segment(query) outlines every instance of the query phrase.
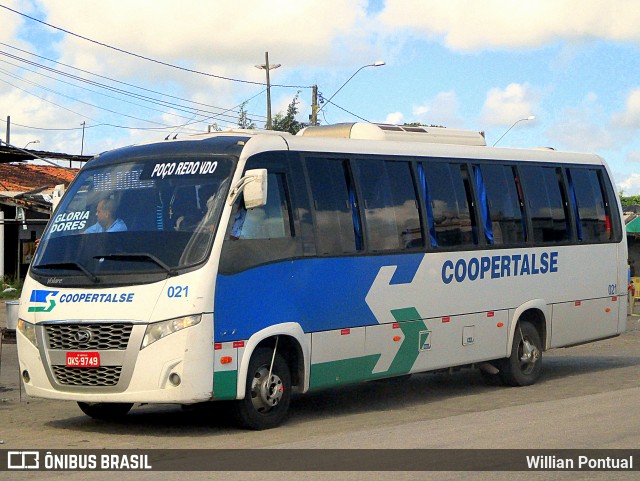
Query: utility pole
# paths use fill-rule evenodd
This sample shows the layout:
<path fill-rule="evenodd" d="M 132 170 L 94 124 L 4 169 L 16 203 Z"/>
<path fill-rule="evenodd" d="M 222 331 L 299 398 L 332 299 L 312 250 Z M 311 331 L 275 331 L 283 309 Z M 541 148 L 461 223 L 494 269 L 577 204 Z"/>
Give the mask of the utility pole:
<path fill-rule="evenodd" d="M 318 125 L 317 121 L 318 103 L 318 89 L 317 85 L 312 85 L 312 97 L 310 123 L 313 127 L 314 126 Z"/>
<path fill-rule="evenodd" d="M 11 143 L 10 136 L 10 116 L 7 116 L 6 127 L 6 135 L 5 142 L 7 145 L 7 146 Z"/>
<path fill-rule="evenodd" d="M 82 133 L 81 150 L 81 156 L 83 155 L 84 141 L 85 131 L 85 127 L 86 123 L 84 120 L 81 125 L 82 125 Z"/>
<path fill-rule="evenodd" d="M 271 103 L 270 88 L 270 77 L 269 72 L 271 69 L 275 69 L 281 66 L 281 64 L 269 64 L 268 52 L 265 52 L 265 64 L 261 65 L 255 65 L 256 68 L 263 69 L 266 71 L 267 97 L 267 116 L 266 129 L 269 130 L 272 128 Z"/>

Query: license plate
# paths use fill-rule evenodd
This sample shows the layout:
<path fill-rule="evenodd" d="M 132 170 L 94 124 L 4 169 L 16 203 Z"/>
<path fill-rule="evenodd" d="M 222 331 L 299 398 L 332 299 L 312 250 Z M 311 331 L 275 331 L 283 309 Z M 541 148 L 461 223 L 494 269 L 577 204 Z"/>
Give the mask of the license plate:
<path fill-rule="evenodd" d="M 100 356 L 98 352 L 66 352 L 66 367 L 79 368 L 95 368 L 100 367 Z"/>

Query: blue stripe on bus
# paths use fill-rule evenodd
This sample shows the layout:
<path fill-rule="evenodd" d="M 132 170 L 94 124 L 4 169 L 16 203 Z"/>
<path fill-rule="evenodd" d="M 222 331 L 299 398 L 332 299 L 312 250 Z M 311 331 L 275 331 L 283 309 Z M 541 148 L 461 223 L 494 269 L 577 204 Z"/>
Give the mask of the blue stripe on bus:
<path fill-rule="evenodd" d="M 392 256 L 369 256 L 304 259 L 274 263 L 258 267 L 233 275 L 218 275 L 217 279 L 214 311 L 215 341 L 220 342 L 248 339 L 252 334 L 271 325 L 288 322 L 298 322 L 305 332 L 325 331 L 346 327 L 357 327 L 379 324 L 364 300 L 382 266 L 398 265 L 392 284 L 409 282 L 414 278 L 424 254 L 417 253 Z"/>

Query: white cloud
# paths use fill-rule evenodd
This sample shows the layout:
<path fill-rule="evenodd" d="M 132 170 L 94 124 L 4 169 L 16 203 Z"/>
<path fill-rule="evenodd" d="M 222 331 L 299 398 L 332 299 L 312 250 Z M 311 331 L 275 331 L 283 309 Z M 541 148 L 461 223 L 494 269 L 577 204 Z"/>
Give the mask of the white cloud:
<path fill-rule="evenodd" d="M 640 31 L 637 27 L 640 22 L 640 10 L 635 2 L 623 0 L 541 0 L 530 2 L 506 0 L 487 0 L 480 2 L 472 2 L 465 0 L 432 0 L 428 2 L 417 2 L 413 0 L 387 0 L 384 10 L 379 15 L 380 26 L 388 31 L 403 28 L 428 38 L 443 38 L 446 45 L 453 50 L 473 51 L 500 48 L 535 48 L 562 39 L 570 40 L 599 38 L 620 41 L 640 42 Z"/>
<path fill-rule="evenodd" d="M 633 151 L 628 153 L 627 158 L 626 160 L 633 163 L 640 163 L 640 151 Z"/>
<path fill-rule="evenodd" d="M 618 183 L 619 190 L 623 191 L 625 196 L 631 196 L 640 195 L 640 173 L 632 173 L 622 181 Z"/>
<path fill-rule="evenodd" d="M 612 117 L 612 124 L 617 127 L 635 129 L 640 128 L 640 89 L 636 89 L 629 94 L 626 101 L 625 110 L 621 112 L 615 113 Z"/>
<path fill-rule="evenodd" d="M 595 93 L 591 92 L 585 96 L 580 105 L 562 109 L 557 115 L 557 121 L 549 127 L 545 133 L 548 138 L 557 143 L 556 147 L 566 150 L 585 152 L 596 152 L 617 146 L 616 138 L 609 127 L 608 120 L 601 106 Z"/>
<path fill-rule="evenodd" d="M 367 0 L 327 0 L 321 3 L 310 0 L 274 0 L 269 2 L 248 0 L 240 6 L 236 1 L 204 2 L 197 0 L 184 0 L 178 3 L 167 0 L 113 0 L 106 2 L 95 0 L 39 0 L 36 4 L 29 0 L 6 0 L 4 4 L 67 30 L 115 47 L 169 63 L 221 76 L 265 83 L 265 73 L 253 65 L 264 63 L 264 51 L 270 51 L 270 63 L 281 63 L 283 67 L 271 72 L 271 84 L 290 83 L 281 79 L 295 75 L 302 86 L 317 83 L 315 77 L 307 83 L 304 79 L 313 68 L 331 65 L 337 79 L 343 80 L 342 67 L 358 65 L 363 58 L 378 58 L 368 34 L 373 30 L 371 17 L 367 17 Z M 46 55 L 76 67 L 158 91 L 170 92 L 180 97 L 227 109 L 258 94 L 257 99 L 248 104 L 248 111 L 262 127 L 266 113 L 263 85 L 243 84 L 184 72 L 127 55 L 55 30 L 0 8 L 0 40 L 25 49 L 42 53 L 43 45 L 35 45 L 45 37 L 48 42 Z M 21 92 L 6 102 L 0 82 L 0 105 L 7 105 L 13 118 L 26 125 L 62 128 L 78 126 L 83 119 Z M 76 102 L 49 94 L 50 100 L 95 119 L 97 123 L 150 127 L 154 125 L 91 109 Z M 104 98 L 99 104 L 118 111 L 136 110 L 131 115 L 171 125 L 178 125 L 189 120 L 167 114 L 129 106 Z M 107 135 L 118 138 L 116 145 L 158 137 L 162 133 L 111 129 Z M 273 114 L 285 109 L 295 94 L 295 90 L 273 88 Z M 299 120 L 308 121 L 309 90 L 302 90 Z M 33 46 L 16 38 L 24 26 L 28 27 Z M 234 119 L 211 119 L 224 128 L 234 125 Z M 189 118 L 193 114 L 159 106 L 161 110 L 174 112 Z M 85 98 L 90 95 L 73 90 L 72 97 Z M 61 136 L 42 132 L 42 137 L 53 140 Z M 66 148 L 62 143 L 46 146 L 52 150 Z M 24 111 L 24 105 L 32 105 L 37 115 Z M 96 138 L 98 128 L 86 132 L 92 135 Z M 330 76 L 325 73 L 324 82 L 330 84 Z M 19 139 L 20 129 L 15 128 L 15 138 Z M 203 110 L 217 110 L 202 106 Z"/>
<path fill-rule="evenodd" d="M 500 125 L 507 126 L 520 119 L 526 118 L 536 113 L 538 103 L 537 96 L 530 85 L 526 84 L 511 83 L 505 89 L 495 88 L 489 90 L 483 108 L 482 114 L 483 122 L 490 125 Z"/>
<path fill-rule="evenodd" d="M 394 112 L 387 114 L 387 115 L 383 123 L 398 125 L 403 123 L 404 121 L 404 117 L 403 113 L 399 112 Z"/>
<path fill-rule="evenodd" d="M 346 2 L 339 0 L 314 1 L 310 0 L 289 1 L 285 0 L 247 0 L 241 5 L 235 2 L 203 2 L 199 0 L 182 0 L 178 4 L 169 0 L 111 0 L 107 2 L 99 0 L 41 0 L 48 22 L 79 34 L 122 49 L 169 62 L 179 62 L 190 69 L 205 65 L 230 66 L 245 65 L 252 68 L 254 64 L 264 63 L 264 51 L 271 52 L 270 62 L 286 65 L 301 64 L 321 64 L 340 56 L 335 44 L 336 37 L 358 38 L 362 36 L 362 29 L 353 28 L 359 24 L 366 24 L 365 0 Z M 118 69 L 120 63 L 127 63 L 126 57 L 112 50 L 66 36 L 59 48 L 67 60 L 73 58 L 75 65 L 82 66 L 81 61 L 92 63 L 92 57 L 102 57 L 104 70 Z M 255 77 L 262 79 L 264 74 L 256 70 Z"/>
<path fill-rule="evenodd" d="M 19 26 L 19 22 L 11 21 L 16 19 L 12 17 L 13 14 L 4 10 L 0 10 L 0 24 L 3 26 L 0 29 L 0 41 L 5 42 L 12 41 Z M 18 8 L 17 2 L 13 0 L 9 0 L 7 7 L 8 6 L 12 8 Z"/>
<path fill-rule="evenodd" d="M 428 125 L 441 125 L 447 127 L 463 127 L 464 123 L 458 114 L 459 104 L 458 98 L 454 91 L 439 92 L 434 98 L 422 104 L 413 106 L 412 112 L 414 120 Z"/>

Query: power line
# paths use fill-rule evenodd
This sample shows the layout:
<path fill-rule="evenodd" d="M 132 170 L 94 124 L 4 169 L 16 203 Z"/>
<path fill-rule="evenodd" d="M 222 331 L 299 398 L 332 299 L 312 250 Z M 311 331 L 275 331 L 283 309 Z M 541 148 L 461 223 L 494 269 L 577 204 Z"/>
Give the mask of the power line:
<path fill-rule="evenodd" d="M 196 109 L 195 114 L 189 118 L 189 122 L 184 123 L 176 126 L 172 126 L 126 114 L 83 101 L 13 74 L 1 68 L 0 73 L 50 92 L 88 106 L 114 114 L 140 121 L 146 122 L 160 126 L 156 128 L 144 128 L 128 127 L 103 123 L 96 125 L 109 126 L 119 128 L 126 128 L 138 130 L 161 130 L 170 129 L 181 131 L 188 126 L 206 122 L 212 120 L 235 126 L 237 123 L 225 120 L 220 117 L 230 117 L 237 122 L 237 117 L 229 116 L 227 112 L 232 111 L 245 103 L 262 94 L 264 89 L 248 99 L 233 107 L 219 112 L 204 112 L 214 114 L 209 116 L 201 118 L 192 122 L 191 120 L 198 115 L 200 111 Z M 58 104 L 5 80 L 0 79 L 0 81 L 10 86 L 65 110 L 93 121 L 98 122 L 97 120 Z M 76 86 L 65 81 L 57 80 L 63 83 L 87 90 L 100 95 L 107 95 L 82 87 Z M 48 78 L 52 77 L 27 69 L 26 70 Z M 0 62 L 15 66 L 15 64 L 0 60 Z M 134 105 L 141 106 L 139 103 L 126 102 Z M 108 95 L 106 96 L 121 101 L 125 101 Z M 188 118 L 176 114 L 172 114 L 186 119 Z M 156 109 L 152 109 L 163 113 L 167 113 Z M 188 129 L 193 132 L 199 132 L 192 129 Z M 142 107 L 151 109 L 152 108 L 143 106 Z"/>
<path fill-rule="evenodd" d="M 214 78 L 246 84 L 259 85 L 266 85 L 266 83 L 252 81 L 222 76 L 208 73 L 175 65 L 139 54 L 104 43 L 81 35 L 51 24 L 8 7 L 0 3 L 0 7 L 36 22 L 81 39 L 112 50 L 157 64 L 187 72 Z M 293 88 L 312 88 L 312 86 L 303 86 L 285 85 L 271 84 L 272 87 Z"/>
<path fill-rule="evenodd" d="M 331 104 L 343 111 L 355 117 L 368 123 L 372 123 L 372 122 L 348 110 L 342 107 L 330 100 L 327 100 L 323 98 L 322 94 L 320 94 L 321 100 L 321 102 L 325 102 L 329 104 Z M 324 117 L 325 119 L 325 123 L 326 121 L 326 117 Z"/>
<path fill-rule="evenodd" d="M 8 57 L 12 59 L 50 72 L 65 77 L 84 83 L 117 93 L 124 96 L 128 96 L 151 103 L 190 113 L 201 111 L 213 114 L 216 113 L 202 108 L 205 107 L 222 110 L 224 112 L 229 112 L 229 109 L 192 101 L 160 92 L 130 84 L 74 67 L 12 46 L 1 42 L 0 44 L 8 47 L 28 54 L 81 72 L 90 75 L 105 79 L 119 84 L 166 97 L 193 104 L 199 106 L 197 108 L 179 104 L 135 93 L 88 79 L 41 64 L 7 52 L 0 50 L 0 55 Z M 44 74 L 4 61 L 5 63 L 45 76 Z M 259 114 L 252 114 L 252 116 L 266 118 Z M 53 80 L 68 83 L 58 79 Z M 230 114 L 225 116 L 232 117 Z M 79 88 L 84 87 L 75 86 Z"/>
<path fill-rule="evenodd" d="M 93 125 L 89 125 L 83 128 L 108 127 L 131 130 L 154 131 L 164 131 L 172 129 L 171 135 L 177 130 L 181 130 L 187 126 L 212 120 L 214 120 L 236 127 L 238 122 L 234 123 L 216 118 L 218 114 L 193 122 L 189 122 L 184 124 L 172 126 L 158 127 L 135 127 L 118 125 L 107 123 L 98 123 Z M 48 128 L 29 126 L 21 124 L 12 121 L 11 125 L 29 129 L 45 131 L 65 131 L 80 130 L 84 127 L 62 128 Z M 47 102 L 51 103 L 56 106 L 62 108 L 78 115 L 83 115 L 54 103 L 42 97 L 40 97 L 19 87 L 14 87 Z M 260 92 L 228 110 L 234 109 L 249 101 L 265 92 L 265 89 Z M 192 132 L 201 133 L 198 130 L 188 129 Z M 97 120 L 84 116 L 89 119 L 97 122 Z M 7 123 L 2 118 L 0 122 Z M 0 79 L 0 82 L 9 83 L 7 82 Z"/>
<path fill-rule="evenodd" d="M 7 72 L 0 68 L 0 72 L 11 77 L 26 83 L 30 84 L 59 96 L 72 100 L 75 102 L 94 108 L 125 117 L 166 127 L 168 127 L 164 124 L 150 120 L 145 119 L 109 109 L 75 98 L 52 89 L 14 75 Z M 7 81 L 0 79 L 0 81 L 25 92 L 31 95 L 38 96 Z M 95 120 L 83 114 L 78 114 L 90 120 Z M 44 100 L 47 100 L 42 97 L 38 97 Z"/>
<path fill-rule="evenodd" d="M 70 86 L 77 89 L 81 89 L 92 93 L 98 95 L 131 105 L 139 107 L 161 113 L 166 114 L 185 119 L 192 119 L 193 117 L 188 117 L 175 113 L 170 112 L 127 100 L 120 97 L 118 97 L 101 92 L 53 77 L 19 65 L 0 59 L 0 62 L 18 68 L 22 69 L 35 74 Z M 18 78 L 28 82 L 26 79 L 23 79 L 12 74 L 1 68 L 0 71 L 14 78 Z M 149 100 L 148 103 L 165 106 L 163 103 Z M 177 108 L 177 110 L 191 113 L 191 110 Z M 4 53 L 0 51 L 0 56 Z M 135 95 L 134 98 L 138 98 Z"/>

